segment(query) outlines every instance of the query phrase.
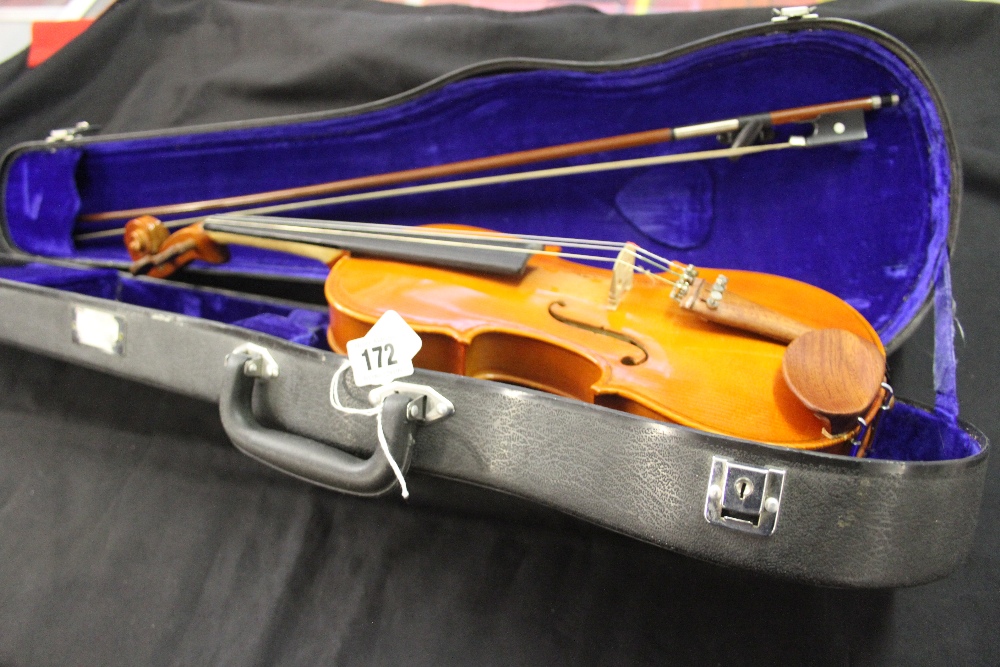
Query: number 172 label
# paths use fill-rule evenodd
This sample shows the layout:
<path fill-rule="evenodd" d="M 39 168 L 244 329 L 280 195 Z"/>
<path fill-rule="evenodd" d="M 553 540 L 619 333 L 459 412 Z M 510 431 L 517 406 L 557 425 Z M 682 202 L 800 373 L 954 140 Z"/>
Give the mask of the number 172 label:
<path fill-rule="evenodd" d="M 412 359 L 422 345 L 420 338 L 406 322 L 394 311 L 387 311 L 364 337 L 350 341 L 346 345 L 348 357 L 352 368 L 355 384 L 359 386 L 379 385 L 413 374 Z"/>
<path fill-rule="evenodd" d="M 383 357 L 385 358 L 385 362 L 384 366 L 386 367 L 398 364 L 398 362 L 394 357 L 395 350 L 392 343 L 386 343 L 382 345 L 377 345 L 369 349 L 364 349 L 361 354 L 365 361 L 367 371 L 377 370 L 383 368 Z M 372 358 L 376 359 L 373 367 Z"/>

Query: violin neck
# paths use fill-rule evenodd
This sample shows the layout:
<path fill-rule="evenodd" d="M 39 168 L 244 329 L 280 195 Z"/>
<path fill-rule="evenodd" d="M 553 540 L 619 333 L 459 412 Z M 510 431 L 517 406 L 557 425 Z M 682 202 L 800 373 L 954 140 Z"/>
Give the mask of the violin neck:
<path fill-rule="evenodd" d="M 531 254 L 543 249 L 542 244 L 503 237 L 495 239 L 477 238 L 474 244 L 458 241 L 450 234 L 437 235 L 424 229 L 418 231 L 388 230 L 378 224 L 337 223 L 256 216 L 229 215 L 206 218 L 202 225 L 205 232 L 220 243 L 245 245 L 287 252 L 310 257 L 331 265 L 345 250 L 356 256 L 416 263 L 455 270 L 481 272 L 497 275 L 521 275 Z"/>

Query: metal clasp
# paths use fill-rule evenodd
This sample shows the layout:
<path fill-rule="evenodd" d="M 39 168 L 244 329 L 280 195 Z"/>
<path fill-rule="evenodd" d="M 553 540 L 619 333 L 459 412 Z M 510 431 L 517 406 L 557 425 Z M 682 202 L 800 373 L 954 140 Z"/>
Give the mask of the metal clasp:
<path fill-rule="evenodd" d="M 704 510 L 706 520 L 710 523 L 721 525 L 737 530 L 762 535 L 769 535 L 774 532 L 777 522 L 785 473 L 783 469 L 763 468 L 740 464 L 723 457 L 713 457 Z"/>
<path fill-rule="evenodd" d="M 85 121 L 80 121 L 72 127 L 55 129 L 51 130 L 45 141 L 48 143 L 71 142 L 80 136 L 97 130 L 98 128 Z"/>
<path fill-rule="evenodd" d="M 278 364 L 267 349 L 259 345 L 251 343 L 244 343 L 233 350 L 230 355 L 244 354 L 250 357 L 245 363 L 243 371 L 247 377 L 266 379 L 278 377 L 280 370 Z"/>
<path fill-rule="evenodd" d="M 794 6 L 792 7 L 774 8 L 771 22 L 780 22 L 807 19 L 817 19 L 816 6 Z"/>
<path fill-rule="evenodd" d="M 453 414 L 455 410 L 453 403 L 430 386 L 396 381 L 377 387 L 369 392 L 369 401 L 374 405 L 379 405 L 389 396 L 393 394 L 400 394 L 412 399 L 407 408 L 406 416 L 409 421 L 421 423 L 430 423 L 447 417 Z"/>

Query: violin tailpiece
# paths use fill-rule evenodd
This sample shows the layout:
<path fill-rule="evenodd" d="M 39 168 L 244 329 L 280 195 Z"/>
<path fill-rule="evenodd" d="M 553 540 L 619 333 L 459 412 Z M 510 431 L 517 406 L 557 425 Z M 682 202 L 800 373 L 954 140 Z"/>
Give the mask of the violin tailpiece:
<path fill-rule="evenodd" d="M 788 316 L 754 302 L 730 291 L 723 293 L 724 283 L 717 282 L 710 286 L 703 278 L 696 278 L 691 282 L 679 304 L 683 308 L 691 311 L 708 321 L 762 336 L 783 343 L 789 343 L 812 329 Z"/>

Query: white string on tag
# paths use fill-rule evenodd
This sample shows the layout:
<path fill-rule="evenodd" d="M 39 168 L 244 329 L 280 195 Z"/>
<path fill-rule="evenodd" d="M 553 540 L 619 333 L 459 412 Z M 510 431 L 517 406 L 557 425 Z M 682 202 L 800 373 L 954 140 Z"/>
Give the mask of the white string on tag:
<path fill-rule="evenodd" d="M 346 360 L 334 374 L 331 381 L 329 394 L 331 405 L 337 410 L 345 413 L 366 416 L 376 416 L 377 434 L 380 447 L 400 485 L 402 497 L 406 500 L 410 495 L 402 472 L 390 451 L 384 432 L 382 417 L 385 398 L 380 401 L 378 405 L 368 408 L 355 408 L 346 406 L 340 401 L 339 388 L 341 377 L 352 365 Z"/>
<path fill-rule="evenodd" d="M 342 404 L 339 395 L 339 391 L 340 379 L 346 371 L 351 368 L 351 363 L 346 360 L 334 374 L 330 386 L 330 402 L 333 407 L 339 411 L 349 414 L 354 414 L 366 416 L 371 416 L 379 414 L 381 410 L 381 405 L 376 406 L 369 408 L 358 408 L 348 407 Z"/>
<path fill-rule="evenodd" d="M 383 414 L 382 406 L 384 405 L 384 401 L 379 404 L 379 410 L 376 416 L 377 426 L 377 434 L 380 446 L 390 465 L 400 485 L 402 498 L 406 500 L 409 496 L 408 489 L 402 472 L 391 453 L 385 436 L 382 422 Z"/>

